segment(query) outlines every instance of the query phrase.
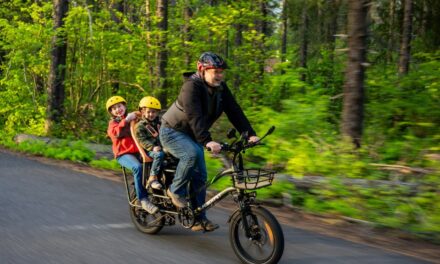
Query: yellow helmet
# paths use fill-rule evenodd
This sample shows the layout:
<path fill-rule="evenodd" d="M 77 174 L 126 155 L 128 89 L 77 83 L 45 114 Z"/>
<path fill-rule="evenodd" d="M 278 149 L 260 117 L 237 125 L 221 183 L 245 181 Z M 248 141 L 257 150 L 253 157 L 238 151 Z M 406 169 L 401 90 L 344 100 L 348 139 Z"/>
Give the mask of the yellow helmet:
<path fill-rule="evenodd" d="M 113 96 L 109 98 L 106 103 L 106 108 L 108 112 L 110 108 L 111 107 L 116 104 L 119 103 L 125 103 L 126 105 L 126 101 L 123 97 L 119 96 Z"/>
<path fill-rule="evenodd" d="M 161 104 L 159 100 L 151 96 L 147 96 L 142 98 L 139 104 L 139 108 L 150 108 L 154 109 L 161 110 Z"/>

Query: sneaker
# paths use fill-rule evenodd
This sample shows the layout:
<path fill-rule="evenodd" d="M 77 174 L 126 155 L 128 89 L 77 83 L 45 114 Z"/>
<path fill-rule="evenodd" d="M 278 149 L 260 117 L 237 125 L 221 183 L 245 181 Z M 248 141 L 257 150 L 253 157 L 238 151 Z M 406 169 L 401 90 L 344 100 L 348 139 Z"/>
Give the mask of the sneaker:
<path fill-rule="evenodd" d="M 158 190 L 162 189 L 162 185 L 158 180 L 154 180 L 149 183 L 149 184 L 151 187 L 152 188 Z"/>
<path fill-rule="evenodd" d="M 172 193 L 168 188 L 167 193 L 167 195 L 171 198 L 172 202 L 175 206 L 179 208 L 183 208 L 187 206 L 187 201 L 185 199 L 174 193 Z"/>
<path fill-rule="evenodd" d="M 141 203 L 142 208 L 150 214 L 156 214 L 159 210 L 159 208 L 148 200 L 149 199 L 143 199 L 142 198 Z"/>
<path fill-rule="evenodd" d="M 191 228 L 192 231 L 206 231 L 208 232 L 213 231 L 218 228 L 219 228 L 219 225 L 214 223 L 207 219 L 203 219 L 202 221 L 197 221 Z"/>

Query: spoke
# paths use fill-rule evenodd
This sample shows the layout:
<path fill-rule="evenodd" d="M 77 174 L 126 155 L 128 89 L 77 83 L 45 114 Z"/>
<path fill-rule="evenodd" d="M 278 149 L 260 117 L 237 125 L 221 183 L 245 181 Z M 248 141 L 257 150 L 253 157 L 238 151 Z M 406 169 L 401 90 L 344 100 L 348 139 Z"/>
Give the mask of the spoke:
<path fill-rule="evenodd" d="M 242 222 L 240 225 L 240 229 L 238 234 L 240 243 L 242 248 L 253 258 L 258 259 L 264 259 L 271 255 L 272 249 L 272 243 L 268 244 L 265 243 L 267 239 L 267 235 L 263 226 L 263 230 L 257 225 L 257 230 L 253 230 L 252 232 L 259 231 L 261 236 L 260 240 L 253 240 L 246 237 L 246 232 Z M 258 222 L 251 217 L 247 217 L 250 225 L 256 227 L 250 222 Z M 265 226 L 267 229 L 267 224 Z"/>

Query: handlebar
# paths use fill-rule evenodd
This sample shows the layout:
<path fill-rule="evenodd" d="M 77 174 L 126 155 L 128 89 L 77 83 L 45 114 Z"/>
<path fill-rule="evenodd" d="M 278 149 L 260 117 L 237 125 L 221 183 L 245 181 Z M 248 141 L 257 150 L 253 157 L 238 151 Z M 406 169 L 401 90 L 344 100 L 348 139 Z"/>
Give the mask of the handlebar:
<path fill-rule="evenodd" d="M 261 141 L 267 136 L 271 134 L 272 134 L 275 129 L 275 125 L 269 128 L 269 129 L 258 141 L 254 142 L 248 142 L 248 133 L 246 132 L 242 133 L 242 135 L 237 139 L 230 144 L 224 142 L 220 143 L 221 147 L 221 151 L 231 152 L 238 153 L 250 148 L 254 147 L 258 145 L 261 145 Z M 211 148 L 207 147 L 206 149 L 211 152 Z"/>

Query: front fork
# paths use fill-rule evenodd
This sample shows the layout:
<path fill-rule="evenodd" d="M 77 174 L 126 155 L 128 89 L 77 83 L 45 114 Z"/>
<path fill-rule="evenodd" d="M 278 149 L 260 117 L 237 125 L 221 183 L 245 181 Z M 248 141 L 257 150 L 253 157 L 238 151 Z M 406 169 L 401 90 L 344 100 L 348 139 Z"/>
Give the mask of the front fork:
<path fill-rule="evenodd" d="M 251 231 L 254 231 L 253 227 L 248 221 L 248 216 L 252 216 L 252 225 L 257 225 L 258 227 L 258 221 L 255 215 L 251 214 L 251 206 L 256 205 L 258 205 L 256 201 L 255 202 L 256 193 L 254 192 L 249 193 L 245 193 L 241 190 L 235 198 L 234 196 L 234 200 L 238 203 L 239 207 L 231 216 L 228 221 L 229 222 L 237 213 L 241 214 L 242 221 L 243 227 L 245 231 L 246 237 L 250 239 L 258 239 L 257 235 L 259 234 Z"/>

